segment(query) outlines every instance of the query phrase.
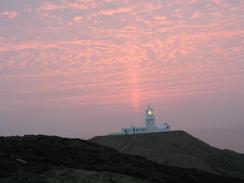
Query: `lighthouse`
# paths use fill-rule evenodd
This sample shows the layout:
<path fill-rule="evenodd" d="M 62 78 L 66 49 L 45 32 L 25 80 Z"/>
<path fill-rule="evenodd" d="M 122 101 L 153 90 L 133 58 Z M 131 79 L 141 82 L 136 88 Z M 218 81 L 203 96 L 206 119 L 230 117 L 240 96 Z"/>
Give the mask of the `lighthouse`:
<path fill-rule="evenodd" d="M 151 133 L 165 132 L 170 131 L 170 125 L 169 127 L 168 123 L 159 124 L 159 126 L 156 126 L 155 123 L 155 117 L 153 109 L 152 110 L 151 106 L 148 106 L 145 111 L 145 123 L 146 123 L 144 127 L 136 127 L 132 125 L 131 127 L 127 128 L 123 128 L 122 127 L 121 132 L 110 133 L 109 135 L 123 135 L 134 134 Z"/>
<path fill-rule="evenodd" d="M 148 106 L 145 111 L 146 113 L 145 119 L 146 125 L 146 130 L 149 131 L 154 131 L 156 128 L 155 123 L 155 119 L 153 109 L 149 106 Z"/>

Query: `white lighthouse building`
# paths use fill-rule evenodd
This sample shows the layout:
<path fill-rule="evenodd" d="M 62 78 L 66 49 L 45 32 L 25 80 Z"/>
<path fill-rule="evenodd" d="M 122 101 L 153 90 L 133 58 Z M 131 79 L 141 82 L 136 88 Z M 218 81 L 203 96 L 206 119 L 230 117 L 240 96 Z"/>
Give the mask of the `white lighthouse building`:
<path fill-rule="evenodd" d="M 153 131 L 158 128 L 155 126 L 155 119 L 153 110 L 149 105 L 148 107 L 145 112 L 146 112 L 145 120 L 146 122 L 146 130 L 149 131 Z"/>
<path fill-rule="evenodd" d="M 122 128 L 121 132 L 113 133 L 109 134 L 112 135 L 120 135 L 133 134 L 148 133 L 152 133 L 161 132 L 170 131 L 170 126 L 166 123 L 161 124 L 158 126 L 155 125 L 155 118 L 153 110 L 150 106 L 148 106 L 145 111 L 145 120 L 146 124 L 145 127 L 138 127 L 132 126 L 129 128 Z"/>

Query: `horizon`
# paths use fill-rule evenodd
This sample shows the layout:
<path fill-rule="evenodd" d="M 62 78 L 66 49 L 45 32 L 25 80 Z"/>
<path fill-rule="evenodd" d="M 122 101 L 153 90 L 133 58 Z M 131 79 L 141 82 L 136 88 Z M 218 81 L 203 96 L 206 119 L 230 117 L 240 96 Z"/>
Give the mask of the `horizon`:
<path fill-rule="evenodd" d="M 154 0 L 150 1 L 142 0 L 128 0 L 124 1 L 106 0 L 56 0 L 17 1 L 1 0 L 0 6 L 0 136 L 35 134 L 43 134 L 86 139 L 96 136 L 118 131 L 131 125 L 144 126 L 144 110 L 147 105 L 151 105 L 155 112 L 156 124 L 167 122 L 173 130 L 183 130 L 211 145 L 244 153 L 244 112 L 244 47 L 244 1 L 212 0 L 178 0 L 168 1 Z"/>

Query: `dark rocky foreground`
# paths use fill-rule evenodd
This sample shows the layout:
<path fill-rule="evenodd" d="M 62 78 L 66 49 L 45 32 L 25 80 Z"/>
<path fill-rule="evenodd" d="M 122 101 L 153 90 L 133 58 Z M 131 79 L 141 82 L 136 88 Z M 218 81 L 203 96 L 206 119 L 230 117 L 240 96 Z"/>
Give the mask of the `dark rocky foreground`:
<path fill-rule="evenodd" d="M 90 140 L 91 141 L 116 149 L 121 152 L 128 154 L 130 154 L 142 156 L 150 160 L 163 164 L 185 168 L 193 168 L 206 171 L 213 173 L 237 177 L 244 178 L 244 154 L 237 153 L 229 150 L 222 150 L 209 145 L 198 139 L 183 131 L 169 131 L 171 132 L 154 133 L 131 135 L 117 135 L 101 136 L 95 137 Z"/>
<path fill-rule="evenodd" d="M 242 179 L 221 176 L 194 169 L 188 169 L 173 167 L 150 161 L 142 157 L 120 153 L 113 149 L 91 142 L 78 139 L 71 139 L 52 136 L 32 135 L 21 137 L 0 137 L 0 183 L 48 183 L 58 183 L 69 182 L 76 183 L 80 182 L 105 183 L 111 182 L 126 183 L 134 182 L 143 183 L 151 182 L 155 183 L 159 182 L 166 183 L 166 182 L 173 183 L 189 183 L 193 182 L 200 183 L 212 182 L 229 183 L 234 183 L 243 182 Z"/>

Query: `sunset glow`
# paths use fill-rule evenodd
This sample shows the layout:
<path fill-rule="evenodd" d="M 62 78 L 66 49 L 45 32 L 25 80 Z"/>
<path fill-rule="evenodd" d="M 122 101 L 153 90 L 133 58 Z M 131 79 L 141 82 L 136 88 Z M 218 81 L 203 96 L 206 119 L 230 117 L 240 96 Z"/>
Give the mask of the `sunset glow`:
<path fill-rule="evenodd" d="M 233 101 L 238 96 L 244 98 L 243 90 L 244 86 L 244 1 L 216 0 L 175 0 L 171 1 L 151 0 L 127 0 L 123 1 L 109 0 L 55 0 L 15 1 L 1 0 L 0 7 L 0 129 L 5 129 L 4 133 L 21 133 L 23 129 L 30 133 L 39 131 L 33 131 L 35 125 L 42 129 L 53 129 L 46 133 L 54 133 L 67 134 L 59 126 L 63 124 L 68 126 L 68 122 L 54 114 L 56 109 L 67 111 L 66 116 L 76 116 L 68 120 L 73 125 L 77 125 L 70 134 L 89 136 L 96 133 L 104 133 L 112 129 L 100 129 L 96 131 L 86 131 L 84 126 L 89 129 L 89 125 L 100 124 L 108 125 L 105 121 L 110 120 L 110 116 L 105 116 L 106 112 L 98 112 L 103 110 L 112 112 L 114 120 L 120 113 L 122 117 L 111 128 L 126 126 L 122 123 L 131 123 L 131 117 L 143 112 L 144 107 L 148 104 L 154 105 L 156 109 L 161 110 L 162 114 L 159 118 L 168 117 L 176 128 L 182 128 L 187 127 L 196 129 L 203 128 L 205 121 L 228 127 L 229 123 L 222 121 L 210 112 L 220 109 L 229 111 L 231 122 L 242 126 L 243 118 L 242 112 L 244 104 L 243 99 L 239 100 L 240 104 L 234 112 L 227 107 L 236 104 L 227 101 Z M 206 105 L 206 118 L 202 121 L 194 117 L 190 119 L 185 115 L 176 115 L 185 112 L 198 103 L 201 107 L 205 101 L 215 101 L 211 98 L 215 98 L 217 103 Z M 51 121 L 46 124 L 37 122 L 32 128 L 26 121 L 35 120 L 32 114 L 37 114 L 43 117 L 43 121 Z M 83 117 L 95 122 L 86 124 Z M 185 106 L 177 111 L 175 104 Z M 96 118 L 91 114 L 102 114 Z M 18 128 L 13 128 L 14 124 L 19 124 Z M 19 123 L 18 114 L 22 119 Z M 88 111 L 82 114 L 83 109 Z M 135 116 L 135 120 L 141 119 Z M 119 112 L 126 110 L 123 114 Z M 214 109 L 209 109 L 216 105 Z"/>

